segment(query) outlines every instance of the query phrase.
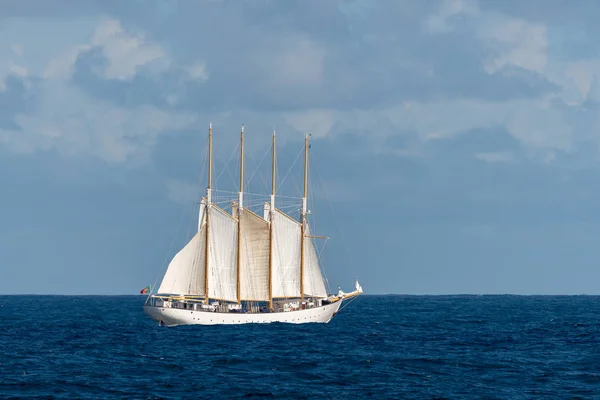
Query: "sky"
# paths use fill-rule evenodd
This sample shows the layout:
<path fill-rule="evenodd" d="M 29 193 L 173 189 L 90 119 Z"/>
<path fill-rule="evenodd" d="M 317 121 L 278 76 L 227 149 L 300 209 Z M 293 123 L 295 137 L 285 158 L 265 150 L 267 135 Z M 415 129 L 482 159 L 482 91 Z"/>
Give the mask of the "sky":
<path fill-rule="evenodd" d="M 293 164 L 291 179 L 301 178 L 294 160 L 301 150 L 305 133 L 311 133 L 311 205 L 314 234 L 328 236 L 323 260 L 330 287 L 350 290 L 356 276 L 367 293 L 432 294 L 474 293 L 555 294 L 600 294 L 600 24 L 600 3 L 593 0 L 470 1 L 466 0 L 231 1 L 141 0 L 3 0 L 0 7 L 0 294 L 134 294 L 161 277 L 170 259 L 193 234 L 197 204 L 207 183 L 203 170 L 208 122 L 213 122 L 217 187 L 234 188 L 236 162 L 228 162 L 236 147 L 241 125 L 246 124 L 247 175 L 255 176 L 249 186 L 260 189 L 269 178 L 269 161 L 261 163 L 275 127 L 278 139 L 279 183 Z"/>

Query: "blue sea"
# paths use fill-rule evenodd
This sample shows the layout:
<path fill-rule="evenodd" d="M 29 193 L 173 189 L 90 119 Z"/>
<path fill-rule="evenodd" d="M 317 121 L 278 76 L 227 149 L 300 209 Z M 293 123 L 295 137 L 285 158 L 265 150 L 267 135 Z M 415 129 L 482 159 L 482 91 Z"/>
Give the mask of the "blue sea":
<path fill-rule="evenodd" d="M 142 313 L 143 296 L 0 296 L 0 398 L 73 399 L 335 399 L 366 398 L 389 399 L 472 399 L 600 398 L 600 297 L 584 296 L 372 296 L 364 295 L 342 310 L 329 324 L 160 327 Z"/>

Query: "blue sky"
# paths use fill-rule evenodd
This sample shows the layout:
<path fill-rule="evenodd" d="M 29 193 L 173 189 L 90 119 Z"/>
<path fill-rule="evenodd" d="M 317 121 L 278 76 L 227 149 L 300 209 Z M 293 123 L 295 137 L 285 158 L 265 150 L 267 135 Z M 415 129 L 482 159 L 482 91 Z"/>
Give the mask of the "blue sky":
<path fill-rule="evenodd" d="M 593 1 L 417 1 L 178 1 L 6 0 L 0 3 L 0 243 L 0 293 L 131 294 L 159 278 L 171 256 L 184 244 L 194 226 L 194 207 L 206 182 L 200 179 L 208 121 L 214 123 L 216 164 L 221 170 L 235 146 L 241 124 L 246 124 L 249 170 L 269 146 L 272 127 L 277 127 L 281 172 L 300 151 L 304 132 L 311 132 L 315 184 L 313 209 L 317 225 L 314 233 L 332 237 L 326 246 L 325 267 L 331 285 L 350 289 L 355 275 L 368 293 L 449 293 L 600 294 L 600 40 L 600 3 Z"/>

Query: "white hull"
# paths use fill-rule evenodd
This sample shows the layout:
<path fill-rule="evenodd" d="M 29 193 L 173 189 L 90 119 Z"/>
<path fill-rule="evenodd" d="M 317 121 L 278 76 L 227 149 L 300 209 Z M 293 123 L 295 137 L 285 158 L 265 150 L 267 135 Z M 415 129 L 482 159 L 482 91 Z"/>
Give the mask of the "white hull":
<path fill-rule="evenodd" d="M 299 324 L 306 323 L 328 323 L 334 316 L 341 306 L 341 300 L 334 303 L 314 308 L 302 310 L 284 312 L 264 313 L 224 313 L 205 311 L 200 311 L 172 308 L 168 308 L 152 306 L 144 306 L 144 312 L 152 318 L 167 326 L 188 325 L 224 325 L 258 323 L 270 323 L 275 322 Z"/>

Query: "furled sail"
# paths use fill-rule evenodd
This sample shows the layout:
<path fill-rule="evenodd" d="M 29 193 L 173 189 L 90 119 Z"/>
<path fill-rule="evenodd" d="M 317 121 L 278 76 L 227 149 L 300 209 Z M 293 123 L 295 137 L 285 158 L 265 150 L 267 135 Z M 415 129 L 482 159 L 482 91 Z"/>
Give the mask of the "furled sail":
<path fill-rule="evenodd" d="M 269 301 L 269 224 L 264 219 L 247 209 L 243 209 L 241 219 L 241 247 L 240 284 L 241 300 Z"/>
<path fill-rule="evenodd" d="M 327 298 L 327 293 L 319 264 L 317 253 L 312 238 L 308 237 L 305 237 L 304 245 L 305 251 L 304 282 L 304 294 L 308 296 L 320 297 Z M 307 223 L 305 231 L 306 236 L 310 236 L 310 229 Z"/>
<path fill-rule="evenodd" d="M 295 297 L 300 297 L 300 268 L 301 246 L 301 224 L 280 211 L 276 209 L 273 213 L 273 243 L 272 294 L 274 298 Z"/>
<path fill-rule="evenodd" d="M 208 275 L 208 286 L 209 298 L 227 301 L 237 301 L 237 220 L 215 205 L 208 206 L 209 220 L 209 252 Z"/>
<path fill-rule="evenodd" d="M 206 226 L 202 225 L 198 233 L 187 243 L 185 247 L 176 254 L 170 263 L 165 274 L 158 290 L 158 294 L 172 294 L 205 296 L 205 244 Z"/>

